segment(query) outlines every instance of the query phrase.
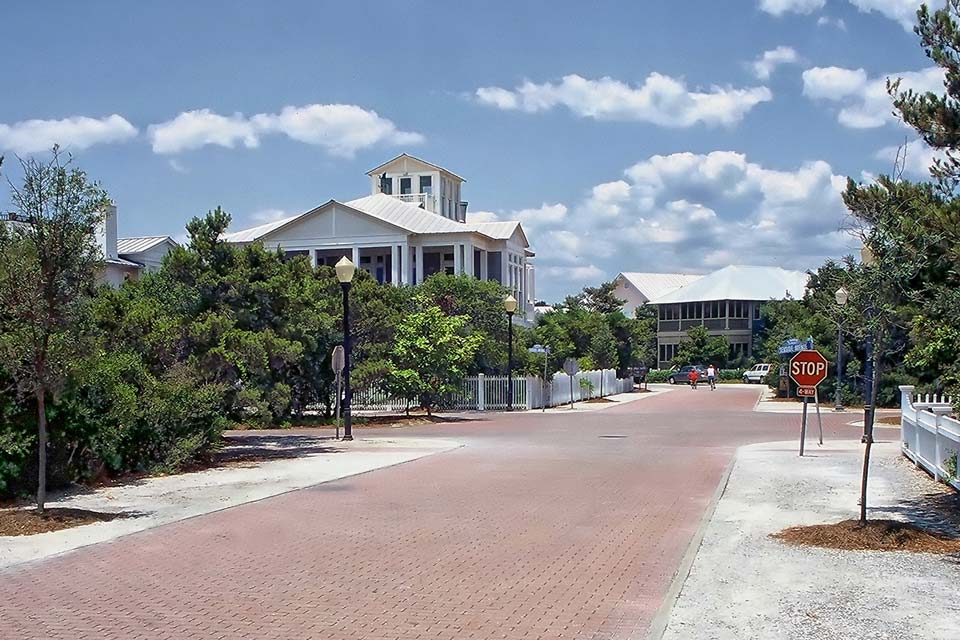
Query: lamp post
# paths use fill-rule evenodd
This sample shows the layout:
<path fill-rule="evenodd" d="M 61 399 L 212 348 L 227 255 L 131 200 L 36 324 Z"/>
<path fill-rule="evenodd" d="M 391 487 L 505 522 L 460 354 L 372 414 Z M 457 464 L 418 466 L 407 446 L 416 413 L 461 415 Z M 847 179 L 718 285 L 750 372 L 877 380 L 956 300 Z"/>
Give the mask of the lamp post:
<path fill-rule="evenodd" d="M 842 403 L 841 393 L 842 373 L 842 322 L 838 319 L 838 336 L 836 386 L 835 395 L 835 411 L 839 412 L 844 410 Z M 839 307 L 843 307 L 847 302 L 849 298 L 849 293 L 842 285 L 835 293 L 835 299 Z"/>
<path fill-rule="evenodd" d="M 872 433 L 874 410 L 873 404 L 874 358 L 873 350 L 874 346 L 873 329 L 868 317 L 866 344 L 865 382 L 864 397 L 864 430 L 861 442 L 872 442 Z M 861 250 L 861 260 L 864 268 L 872 268 L 876 262 L 876 258 L 869 246 L 865 245 Z M 869 316 L 869 308 L 866 312 Z"/>
<path fill-rule="evenodd" d="M 508 326 L 508 362 L 507 375 L 508 379 L 507 394 L 507 411 L 513 411 L 513 381 L 512 377 L 513 363 L 513 328 L 512 318 L 518 306 L 518 302 L 512 295 L 508 295 L 504 300 L 504 308 L 507 314 Z"/>
<path fill-rule="evenodd" d="M 351 343 L 349 317 L 349 292 L 352 280 L 356 271 L 356 267 L 353 262 L 344 256 L 335 266 L 336 275 L 342 289 L 343 311 L 343 333 L 344 361 L 343 374 L 344 396 L 342 406 L 342 413 L 344 421 L 344 434 L 342 439 L 346 441 L 352 441 L 351 393 L 350 382 L 350 371 Z"/>

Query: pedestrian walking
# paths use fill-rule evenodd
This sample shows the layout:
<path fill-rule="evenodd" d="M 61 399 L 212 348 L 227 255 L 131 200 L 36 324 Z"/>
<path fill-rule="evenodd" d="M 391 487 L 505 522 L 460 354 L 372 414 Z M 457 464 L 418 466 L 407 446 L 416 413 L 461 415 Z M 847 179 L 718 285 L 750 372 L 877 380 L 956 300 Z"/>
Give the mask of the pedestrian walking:
<path fill-rule="evenodd" d="M 714 364 L 710 364 L 706 370 L 707 378 L 711 390 L 715 390 L 717 373 L 717 369 Z"/>
<path fill-rule="evenodd" d="M 691 386 L 694 390 L 697 389 L 697 384 L 699 376 L 697 369 L 693 368 L 690 372 L 688 378 L 690 382 Z"/>

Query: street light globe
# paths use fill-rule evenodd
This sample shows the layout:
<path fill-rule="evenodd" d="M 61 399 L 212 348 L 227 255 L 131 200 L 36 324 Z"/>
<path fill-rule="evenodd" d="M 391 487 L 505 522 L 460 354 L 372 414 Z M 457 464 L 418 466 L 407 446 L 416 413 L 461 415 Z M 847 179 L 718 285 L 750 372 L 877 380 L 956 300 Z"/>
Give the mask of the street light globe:
<path fill-rule="evenodd" d="M 849 298 L 849 292 L 845 288 L 841 286 L 835 293 L 835 298 L 838 305 L 842 306 L 846 304 Z"/>
<path fill-rule="evenodd" d="M 336 275 L 339 282 L 345 284 L 349 284 L 353 279 L 356 269 L 356 265 L 345 256 L 339 260 L 335 266 Z"/>
<path fill-rule="evenodd" d="M 518 304 L 517 300 L 511 295 L 508 295 L 504 300 L 504 307 L 507 313 L 512 315 L 516 311 Z"/>

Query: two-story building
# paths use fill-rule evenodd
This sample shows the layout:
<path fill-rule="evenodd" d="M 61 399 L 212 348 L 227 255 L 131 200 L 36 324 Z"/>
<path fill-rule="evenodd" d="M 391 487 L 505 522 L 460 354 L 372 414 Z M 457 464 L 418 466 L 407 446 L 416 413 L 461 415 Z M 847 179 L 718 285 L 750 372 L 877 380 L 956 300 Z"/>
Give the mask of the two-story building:
<path fill-rule="evenodd" d="M 668 277 L 662 279 L 646 278 L 650 282 L 672 286 L 669 291 L 649 298 L 646 303 L 657 307 L 658 317 L 658 368 L 669 368 L 679 345 L 687 336 L 687 331 L 696 326 L 705 326 L 710 335 L 725 337 L 729 342 L 731 360 L 741 355 L 752 357 L 755 337 L 760 327 L 760 305 L 765 301 L 804 297 L 809 277 L 805 272 L 785 270 L 779 267 L 744 266 L 729 266 L 702 276 L 688 276 L 688 283 L 677 286 L 676 274 L 660 274 Z"/>
<path fill-rule="evenodd" d="M 367 172 L 371 185 L 371 195 L 346 201 L 330 200 L 308 211 L 280 220 L 223 235 L 224 241 L 240 245 L 258 241 L 272 249 L 281 249 L 288 256 L 306 255 L 313 265 L 333 265 L 344 255 L 382 284 L 413 285 L 436 273 L 461 274 L 502 283 L 519 302 L 517 320 L 530 323 L 534 315 L 535 289 L 534 254 L 519 221 L 471 223 L 466 221 L 467 203 L 461 200 L 462 177 L 442 167 L 405 153 Z"/>

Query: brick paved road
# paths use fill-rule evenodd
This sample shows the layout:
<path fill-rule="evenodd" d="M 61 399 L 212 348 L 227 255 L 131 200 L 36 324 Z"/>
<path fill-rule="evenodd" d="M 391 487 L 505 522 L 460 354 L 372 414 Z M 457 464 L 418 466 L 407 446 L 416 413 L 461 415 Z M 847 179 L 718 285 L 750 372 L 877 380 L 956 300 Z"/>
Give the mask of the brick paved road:
<path fill-rule="evenodd" d="M 0 638 L 221 638 L 439 639 L 642 638 L 735 448 L 740 443 L 795 437 L 798 416 L 750 413 L 757 394 L 751 390 L 692 391 L 686 388 L 605 411 L 570 416 L 527 414 L 406 431 L 411 435 L 452 434 L 469 445 L 455 451 L 173 524 L 0 573 Z M 828 436 L 856 437 L 856 429 L 839 426 L 841 418 L 827 414 Z"/>

